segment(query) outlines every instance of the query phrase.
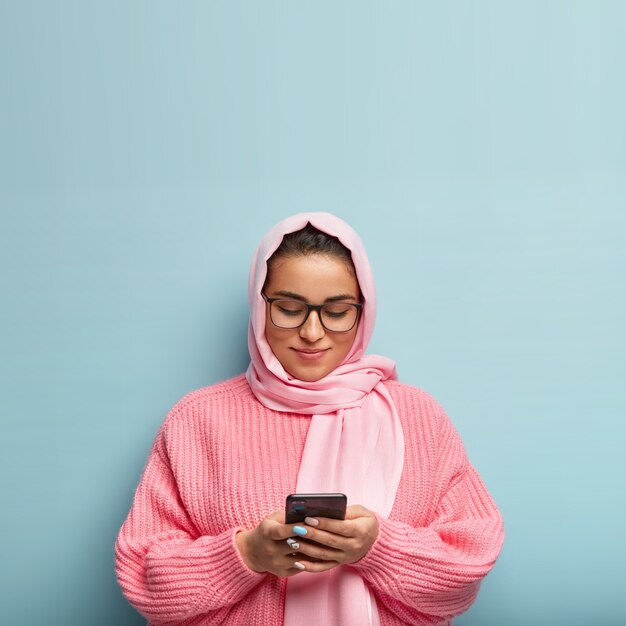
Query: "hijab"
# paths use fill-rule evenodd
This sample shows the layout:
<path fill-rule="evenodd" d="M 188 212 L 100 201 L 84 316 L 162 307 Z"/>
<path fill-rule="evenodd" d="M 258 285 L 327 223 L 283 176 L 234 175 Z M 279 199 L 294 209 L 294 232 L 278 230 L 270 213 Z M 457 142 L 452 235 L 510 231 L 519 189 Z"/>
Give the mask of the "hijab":
<path fill-rule="evenodd" d="M 258 246 L 252 262 L 249 280 L 250 319 L 248 341 L 251 360 L 246 376 L 253 393 L 264 406 L 277 411 L 311 416 L 295 489 L 296 493 L 341 492 L 347 495 L 349 504 L 360 504 L 386 518 L 391 512 L 404 462 L 404 440 L 399 417 L 384 381 L 397 378 L 395 363 L 386 357 L 364 354 L 373 332 L 376 313 L 376 296 L 372 272 L 362 243 L 356 232 L 344 221 L 329 213 L 313 212 L 294 215 L 280 222 L 267 233 Z M 361 293 L 363 305 L 353 345 L 341 364 L 318 381 L 301 381 L 288 374 L 274 355 L 265 337 L 266 305 L 261 293 L 267 274 L 267 261 L 280 245 L 285 235 L 302 229 L 308 224 L 340 240 L 350 251 Z M 372 626 L 379 624 L 375 601 L 361 577 L 349 566 L 342 565 L 324 573 L 301 573 L 288 579 L 284 626 L 305 626 L 309 624 Z"/>

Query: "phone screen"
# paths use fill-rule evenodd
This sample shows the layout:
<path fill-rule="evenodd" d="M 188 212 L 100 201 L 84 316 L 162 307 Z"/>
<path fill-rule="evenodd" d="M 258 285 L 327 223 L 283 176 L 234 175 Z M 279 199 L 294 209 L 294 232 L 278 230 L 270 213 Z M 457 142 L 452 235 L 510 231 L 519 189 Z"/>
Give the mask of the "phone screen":
<path fill-rule="evenodd" d="M 344 519 L 345 515 L 347 500 L 345 494 L 339 493 L 317 493 L 315 494 L 292 494 L 287 497 L 285 519 L 287 524 L 300 522 L 304 521 L 305 517 L 323 517 L 337 519 Z"/>

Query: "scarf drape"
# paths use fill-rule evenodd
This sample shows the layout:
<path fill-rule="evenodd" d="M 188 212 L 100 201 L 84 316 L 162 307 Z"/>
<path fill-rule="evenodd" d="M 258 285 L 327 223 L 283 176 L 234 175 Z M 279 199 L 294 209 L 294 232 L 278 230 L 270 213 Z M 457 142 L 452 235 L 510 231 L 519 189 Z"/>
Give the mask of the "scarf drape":
<path fill-rule="evenodd" d="M 248 339 L 251 362 L 246 375 L 252 391 L 261 403 L 275 410 L 312 416 L 297 477 L 296 492 L 344 492 L 350 504 L 360 504 L 384 517 L 391 512 L 404 462 L 404 439 L 398 414 L 383 381 L 396 378 L 395 362 L 384 357 L 364 354 L 375 324 L 376 296 L 372 273 L 362 242 L 354 230 L 342 220 L 328 213 L 314 212 L 291 216 L 271 229 L 258 246 L 251 266 L 249 282 L 250 319 Z M 322 379 L 311 382 L 301 381 L 288 374 L 274 355 L 265 337 L 266 304 L 261 295 L 267 272 L 267 261 L 280 244 L 284 235 L 304 228 L 307 223 L 328 234 L 336 237 L 350 250 L 363 300 L 363 307 L 353 345 L 342 363 Z M 361 577 L 348 566 L 340 566 L 324 573 L 302 573 L 288 579 L 284 626 L 329 625 L 376 626 L 379 622 L 375 601 Z"/>

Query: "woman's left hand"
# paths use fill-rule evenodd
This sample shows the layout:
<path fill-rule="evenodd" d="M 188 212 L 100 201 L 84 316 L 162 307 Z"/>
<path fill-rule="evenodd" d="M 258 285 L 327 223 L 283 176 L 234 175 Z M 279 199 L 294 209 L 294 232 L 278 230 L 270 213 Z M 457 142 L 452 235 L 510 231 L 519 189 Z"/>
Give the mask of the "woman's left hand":
<path fill-rule="evenodd" d="M 328 571 L 330 563 L 337 564 L 349 564 L 358 561 L 368 552 L 378 536 L 379 525 L 376 517 L 371 511 L 360 505 L 352 505 L 347 507 L 345 520 L 337 520 L 319 517 L 296 525 L 306 529 L 306 535 L 293 534 L 298 538 L 302 537 L 309 541 L 299 541 L 298 553 L 318 560 L 311 561 L 305 558 L 298 559 L 305 567 L 306 571 L 313 572 Z"/>

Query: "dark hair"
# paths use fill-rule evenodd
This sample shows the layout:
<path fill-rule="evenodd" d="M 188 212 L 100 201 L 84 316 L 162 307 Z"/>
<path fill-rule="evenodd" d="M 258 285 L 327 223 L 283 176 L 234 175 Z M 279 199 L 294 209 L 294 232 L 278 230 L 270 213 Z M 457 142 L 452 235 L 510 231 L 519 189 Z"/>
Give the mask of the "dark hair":
<path fill-rule="evenodd" d="M 267 272 L 266 285 L 269 280 L 271 270 L 275 262 L 284 258 L 296 256 L 305 256 L 311 254 L 322 254 L 335 257 L 346 262 L 352 272 L 356 274 L 350 250 L 340 242 L 338 238 L 323 232 L 308 223 L 305 227 L 298 231 L 285 235 L 280 245 L 267 261 Z"/>

